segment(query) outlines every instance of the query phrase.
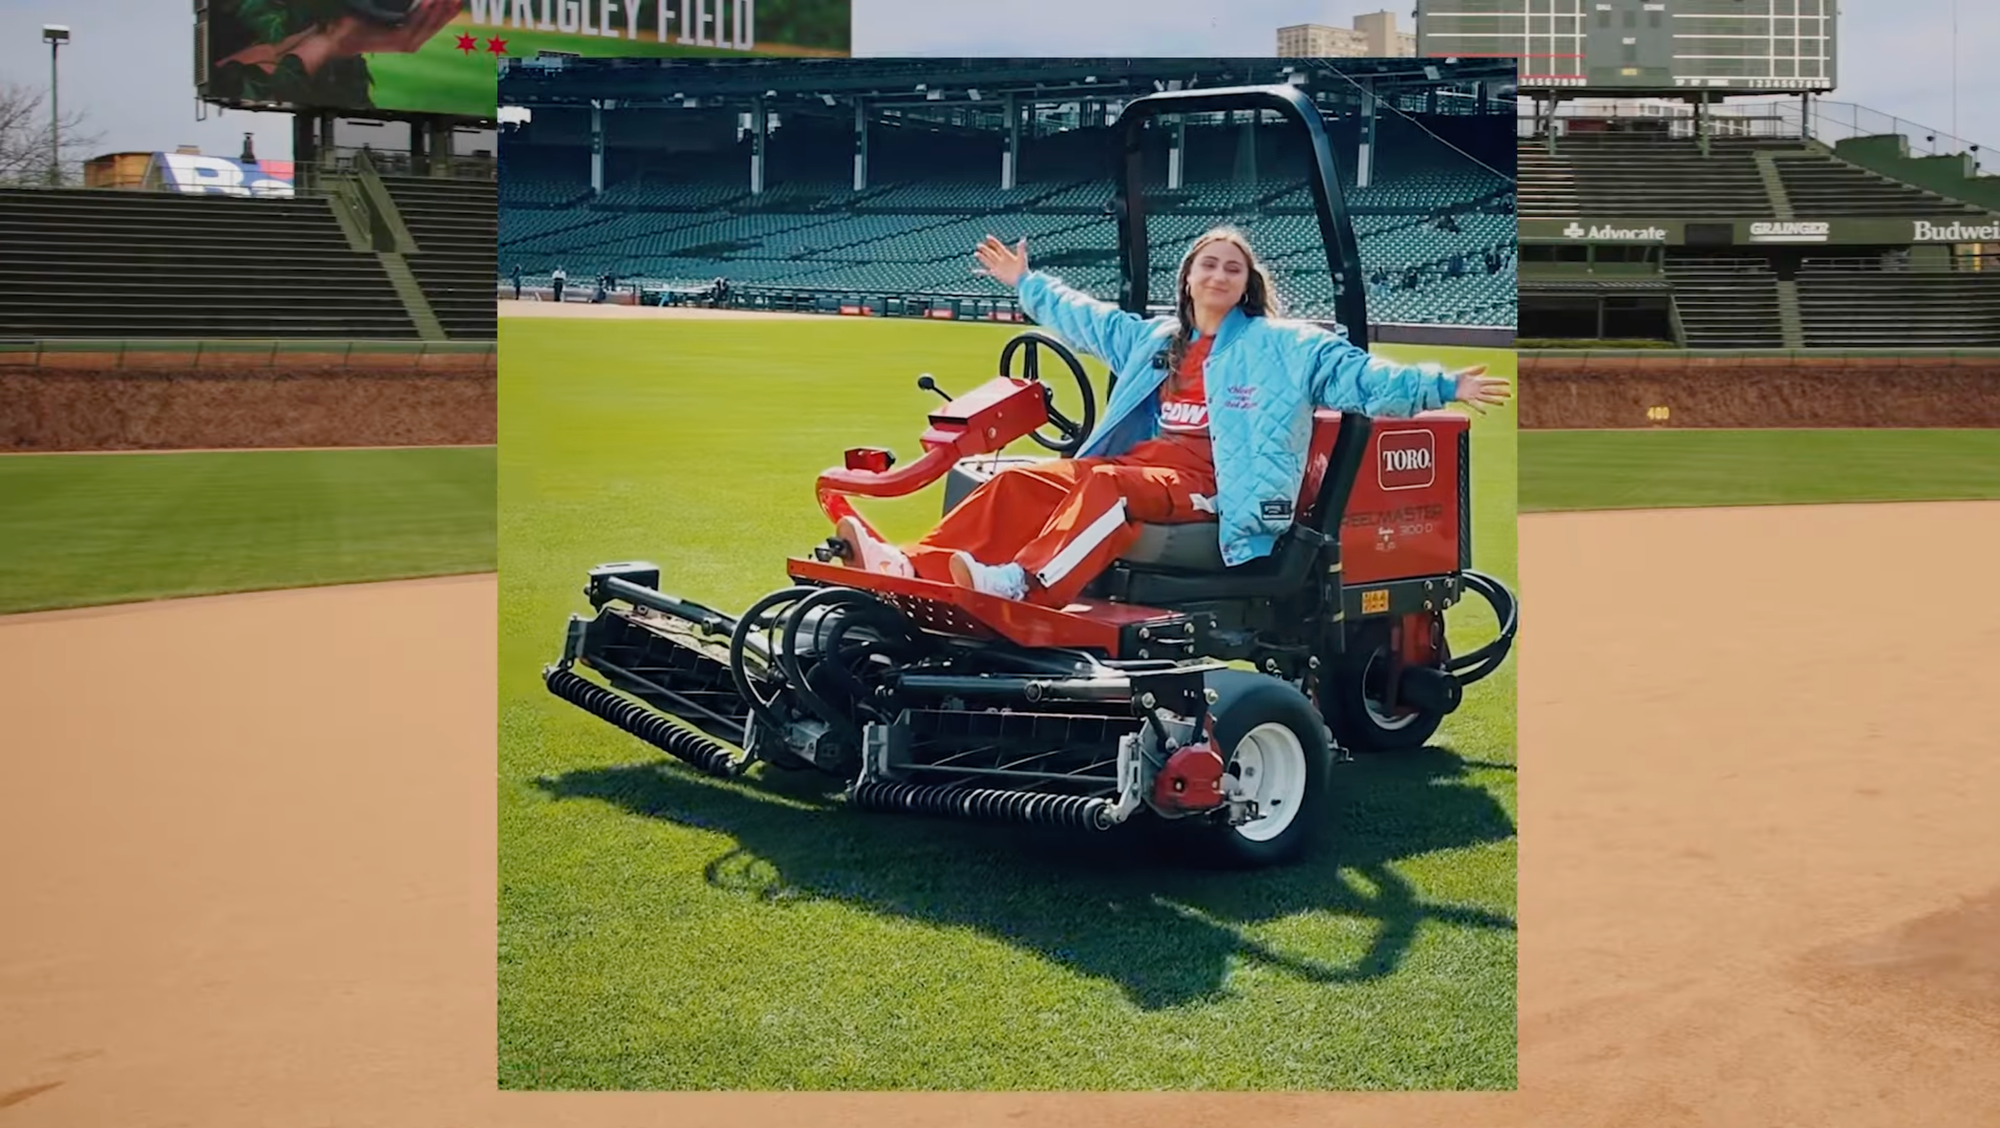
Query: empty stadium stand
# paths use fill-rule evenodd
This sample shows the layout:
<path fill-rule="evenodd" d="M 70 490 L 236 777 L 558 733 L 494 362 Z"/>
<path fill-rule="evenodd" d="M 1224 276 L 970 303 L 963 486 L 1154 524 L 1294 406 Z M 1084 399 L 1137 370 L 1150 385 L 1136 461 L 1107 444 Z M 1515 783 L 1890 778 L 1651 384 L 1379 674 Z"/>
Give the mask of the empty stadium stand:
<path fill-rule="evenodd" d="M 1554 153 L 1541 140 L 1523 139 L 1518 149 L 1521 215 L 1526 218 L 1715 219 L 1741 218 L 1944 217 L 1979 214 L 1977 207 L 1897 182 L 1841 160 L 1824 148 L 1798 139 L 1714 137 L 1705 157 L 1696 140 L 1636 133 L 1576 134 L 1561 138 Z M 1780 182 L 1776 193 L 1760 168 L 1760 156 L 1769 161 Z"/>
<path fill-rule="evenodd" d="M 1784 345 L 1777 276 L 1767 261 L 1751 258 L 1688 258 L 1669 256 L 1665 270 L 1689 348 L 1778 348 Z"/>
<path fill-rule="evenodd" d="M 498 332 L 491 281 L 496 273 L 497 189 L 493 182 L 404 176 L 383 176 L 382 180 L 419 250 L 405 258 L 446 335 L 454 339 L 493 340 Z"/>
<path fill-rule="evenodd" d="M 1990 347 L 2000 342 L 2000 278 L 1991 273 L 1900 268 L 1875 260 L 1805 259 L 1796 274 L 1804 342 L 1808 347 L 1878 347 L 1888 344 L 1920 343 L 1929 346 Z"/>
<path fill-rule="evenodd" d="M 503 142 L 499 271 L 543 276 L 560 265 L 573 281 L 602 274 L 690 288 L 723 276 L 735 283 L 816 291 L 893 292 L 998 298 L 1005 288 L 971 273 L 971 248 L 985 234 L 1029 241 L 1031 259 L 1084 290 L 1111 297 L 1117 287 L 1110 130 L 1081 127 L 1024 143 L 1017 186 L 999 187 L 1001 139 L 992 133 L 884 129 L 871 142 L 871 184 L 852 188 L 852 134 L 790 124 L 769 146 L 767 191 L 754 195 L 747 184 L 748 149 L 659 159 L 629 151 L 607 151 L 605 190 L 593 199 L 588 186 L 589 154 L 576 144 L 540 144 L 530 129 Z M 1515 267 L 1512 168 L 1488 169 L 1420 128 L 1385 122 L 1373 184 L 1358 188 L 1351 158 L 1359 138 L 1351 120 L 1328 121 L 1358 239 L 1375 321 L 1514 323 Z M 1222 222 L 1243 228 L 1270 264 L 1291 313 L 1330 317 L 1333 296 L 1300 153 L 1290 152 L 1279 128 L 1188 127 L 1183 187 L 1167 191 L 1165 151 L 1147 154 L 1155 185 L 1147 201 L 1156 300 L 1171 289 L 1171 271 L 1191 237 Z"/>
<path fill-rule="evenodd" d="M 1688 225 L 1667 243 L 1611 245 L 1564 230 L 1566 239 L 1531 235 L 1530 268 L 1522 287 L 1531 297 L 1530 322 L 1537 327 L 1583 328 L 1593 318 L 1574 314 L 1632 284 L 1665 285 L 1671 300 L 1638 336 L 1675 339 L 1693 348 L 1940 347 L 2000 345 L 2000 271 L 1971 269 L 1970 257 L 1942 245 L 1911 247 L 1908 220 L 1992 222 L 1984 208 L 1852 164 L 1818 141 L 1791 137 L 1711 136 L 1706 154 L 1696 139 L 1650 130 L 1598 132 L 1575 128 L 1548 145 L 1546 134 L 1519 137 L 1520 215 L 1526 220 Z M 1763 221 L 1823 221 L 1817 241 L 1759 240 L 1738 226 Z"/>
<path fill-rule="evenodd" d="M 1753 155 L 1759 143 L 1716 138 L 1710 156 L 1704 157 L 1693 140 L 1653 138 L 1642 135 L 1578 135 L 1563 138 L 1559 150 L 1551 154 L 1540 142 L 1524 141 L 1518 149 L 1520 213 L 1524 218 L 1602 217 L 1607 218 L 1696 218 L 1775 214 Z"/>
<path fill-rule="evenodd" d="M 0 335 L 43 337 L 158 337 L 407 338 L 417 335 L 412 321 L 376 256 L 351 249 L 325 198 L 259 199 L 88 189 L 0 191 Z"/>

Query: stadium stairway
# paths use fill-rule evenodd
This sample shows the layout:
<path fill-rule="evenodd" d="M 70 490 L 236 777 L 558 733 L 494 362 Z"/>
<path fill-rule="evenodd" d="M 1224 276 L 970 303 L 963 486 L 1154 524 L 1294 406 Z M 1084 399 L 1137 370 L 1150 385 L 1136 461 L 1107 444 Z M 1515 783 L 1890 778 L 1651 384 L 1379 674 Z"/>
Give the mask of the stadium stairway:
<path fill-rule="evenodd" d="M 1664 268 L 1689 348 L 1785 348 L 1785 336 L 1776 275 L 1764 260 L 1680 257 L 1670 254 Z"/>
<path fill-rule="evenodd" d="M 0 336 L 55 338 L 415 338 L 417 330 L 376 256 L 352 249 L 326 198 L 267 199 L 115 190 L 0 190 Z"/>
<path fill-rule="evenodd" d="M 490 181 L 383 175 L 380 179 L 416 248 L 403 257 L 447 337 L 454 339 L 493 340 L 498 336 L 493 284 L 497 275 L 498 187 Z"/>

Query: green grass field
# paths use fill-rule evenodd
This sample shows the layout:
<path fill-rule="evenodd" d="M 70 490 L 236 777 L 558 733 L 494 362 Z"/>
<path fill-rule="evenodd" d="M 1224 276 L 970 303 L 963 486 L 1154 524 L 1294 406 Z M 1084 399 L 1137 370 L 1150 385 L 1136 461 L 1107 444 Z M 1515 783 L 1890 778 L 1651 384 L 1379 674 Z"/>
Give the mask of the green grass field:
<path fill-rule="evenodd" d="M 850 444 L 884 444 L 908 459 L 933 396 L 914 387 L 922 371 L 957 393 L 987 377 L 1010 328 L 914 322 L 620 322 L 502 319 L 499 1081 L 504 1088 L 659 1089 L 1513 1088 L 1516 1082 L 1514 668 L 1475 686 L 1431 750 L 1341 766 L 1337 858 L 1250 876 L 1182 871 L 1142 860 L 1115 834 L 1080 842 L 1026 830 L 850 812 L 838 804 L 838 782 L 785 773 L 726 783 L 700 776 L 544 691 L 538 670 L 556 656 L 587 568 L 606 561 L 647 558 L 663 566 L 667 591 L 733 612 L 785 581 L 782 563 L 831 533 L 812 498 L 812 480 Z M 1514 581 L 1514 421 L 1510 410 L 1477 421 L 1479 567 Z M 937 492 L 869 508 L 893 536 L 916 535 L 938 515 Z M 1485 607 L 1458 614 L 1461 647 L 1491 637 Z"/>
<path fill-rule="evenodd" d="M 494 489 L 495 450 L 489 447 L 402 450 L 205 452 L 15 455 L 0 457 L 0 613 L 217 593 L 490 571 L 495 567 Z"/>
<path fill-rule="evenodd" d="M 2000 432 L 1973 430 L 1661 430 L 1621 431 L 1530 431 L 1521 435 L 1520 505 L 1522 512 L 1613 509 L 1891 501 L 2000 499 Z"/>

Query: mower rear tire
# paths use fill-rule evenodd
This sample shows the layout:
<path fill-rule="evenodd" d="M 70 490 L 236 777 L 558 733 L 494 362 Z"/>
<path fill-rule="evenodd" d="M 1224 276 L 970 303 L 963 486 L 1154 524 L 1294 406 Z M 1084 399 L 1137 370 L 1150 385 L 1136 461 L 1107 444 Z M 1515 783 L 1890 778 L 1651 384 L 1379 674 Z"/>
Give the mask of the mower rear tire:
<path fill-rule="evenodd" d="M 1335 660 L 1333 682 L 1325 720 L 1342 746 L 1358 753 L 1377 753 L 1412 750 L 1425 746 L 1441 727 L 1445 713 L 1426 709 L 1390 711 L 1384 707 L 1378 692 L 1369 690 L 1370 677 L 1378 679 L 1385 673 L 1391 656 L 1387 631 L 1367 631 L 1357 640 L 1358 646 Z"/>
<path fill-rule="evenodd" d="M 1236 669 L 1209 673 L 1206 685 L 1218 695 L 1211 708 L 1216 746 L 1222 753 L 1228 775 L 1259 800 L 1259 818 L 1231 827 L 1222 815 L 1175 821 L 1173 828 L 1193 858 L 1230 868 L 1259 868 L 1295 863 L 1323 838 L 1331 815 L 1333 755 L 1323 723 L 1309 700 L 1290 683 L 1265 675 Z"/>

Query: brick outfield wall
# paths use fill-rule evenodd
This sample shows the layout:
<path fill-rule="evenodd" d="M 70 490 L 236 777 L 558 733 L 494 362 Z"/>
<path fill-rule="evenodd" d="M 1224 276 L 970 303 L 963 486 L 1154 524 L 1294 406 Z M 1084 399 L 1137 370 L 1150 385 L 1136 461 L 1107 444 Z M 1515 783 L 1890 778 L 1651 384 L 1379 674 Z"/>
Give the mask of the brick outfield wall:
<path fill-rule="evenodd" d="M 1749 427 L 1816 428 L 1912 427 L 2000 428 L 2000 357 L 1833 358 L 1596 357 L 1541 354 L 1520 357 L 1519 426 L 1524 429 L 1744 428 Z M 1666 408 L 1665 420 L 1649 419 L 1649 411 Z"/>
<path fill-rule="evenodd" d="M 328 446 L 469 445 L 497 443 L 497 376 L 490 358 L 430 357 L 420 369 L 404 357 L 397 366 L 360 371 L 351 366 L 315 367 L 308 358 L 286 359 L 281 369 L 216 366 L 165 368 L 134 366 L 129 355 L 119 368 L 65 360 L 61 367 L 0 367 L 0 452 Z"/>

